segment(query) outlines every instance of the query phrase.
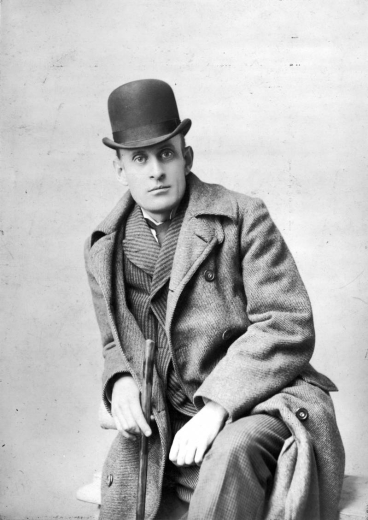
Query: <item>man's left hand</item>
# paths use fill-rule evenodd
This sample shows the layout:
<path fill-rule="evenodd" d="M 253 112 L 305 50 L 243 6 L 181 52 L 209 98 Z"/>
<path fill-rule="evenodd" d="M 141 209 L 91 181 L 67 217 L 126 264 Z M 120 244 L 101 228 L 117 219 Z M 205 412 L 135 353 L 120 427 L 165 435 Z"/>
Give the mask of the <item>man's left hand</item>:
<path fill-rule="evenodd" d="M 201 465 L 205 454 L 223 427 L 228 415 L 227 411 L 220 405 L 210 400 L 204 407 L 179 430 L 175 436 L 169 455 L 170 460 L 177 466 L 189 466 L 194 464 Z"/>

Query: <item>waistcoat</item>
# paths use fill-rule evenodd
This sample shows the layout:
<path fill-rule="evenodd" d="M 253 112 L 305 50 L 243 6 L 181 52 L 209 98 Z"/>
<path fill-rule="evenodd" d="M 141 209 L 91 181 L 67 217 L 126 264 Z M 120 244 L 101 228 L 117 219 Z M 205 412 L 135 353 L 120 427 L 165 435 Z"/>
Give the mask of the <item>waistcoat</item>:
<path fill-rule="evenodd" d="M 157 346 L 155 363 L 158 374 L 162 381 L 167 398 L 173 407 L 182 413 L 192 416 L 196 413 L 196 409 L 185 393 L 181 383 L 179 375 L 174 368 L 165 329 L 168 288 L 174 256 L 180 231 L 186 208 L 185 200 L 183 200 L 178 209 L 171 223 L 161 248 L 154 238 L 146 222 L 138 205 L 135 205 L 127 220 L 125 230 L 125 237 L 123 241 L 125 282 L 127 302 L 129 308 L 136 320 L 145 338 L 154 340 Z"/>

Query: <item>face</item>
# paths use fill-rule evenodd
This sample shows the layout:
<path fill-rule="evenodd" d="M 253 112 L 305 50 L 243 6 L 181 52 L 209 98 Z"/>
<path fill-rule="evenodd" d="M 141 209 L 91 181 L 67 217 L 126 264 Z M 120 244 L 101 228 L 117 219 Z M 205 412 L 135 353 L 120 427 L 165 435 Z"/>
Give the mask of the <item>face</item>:
<path fill-rule="evenodd" d="M 184 194 L 186 185 L 186 175 L 191 171 L 193 153 L 190 147 L 182 148 L 182 139 L 179 134 L 160 144 L 139 149 L 120 149 L 120 159 L 115 160 L 115 167 L 120 181 L 128 186 L 135 201 L 140 206 L 152 217 L 157 221 L 162 221 L 169 218 L 171 211 L 178 205 Z"/>

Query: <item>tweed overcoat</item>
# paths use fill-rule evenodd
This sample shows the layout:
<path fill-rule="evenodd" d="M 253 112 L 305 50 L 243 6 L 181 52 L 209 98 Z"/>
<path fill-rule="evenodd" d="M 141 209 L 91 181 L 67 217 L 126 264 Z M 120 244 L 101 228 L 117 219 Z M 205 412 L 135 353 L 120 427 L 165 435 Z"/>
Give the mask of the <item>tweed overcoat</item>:
<path fill-rule="evenodd" d="M 278 471 L 268 518 L 296 520 L 309 517 L 304 505 L 314 499 L 313 520 L 334 518 L 343 476 L 343 450 L 328 392 L 336 390 L 335 385 L 325 376 L 315 371 L 309 363 L 314 347 L 314 327 L 309 299 L 290 252 L 262 201 L 228 190 L 221 186 L 202 182 L 191 172 L 187 178 L 189 201 L 179 237 L 169 283 L 166 320 L 166 331 L 173 361 L 187 394 L 199 410 L 204 405 L 203 397 L 219 402 L 228 412 L 231 420 L 253 413 L 269 413 L 281 417 L 291 430 L 292 440 L 283 451 L 283 471 Z M 121 247 L 126 219 L 135 203 L 128 191 L 86 242 L 85 254 L 87 270 L 97 318 L 101 333 L 105 361 L 103 377 L 103 397 L 107 411 L 111 408 L 107 395 L 111 379 L 118 373 L 129 372 L 141 389 L 145 339 L 127 305 Z M 118 435 L 111 448 L 103 471 L 101 519 L 112 520 L 122 518 L 134 520 L 138 466 L 138 444 Z M 153 411 L 156 429 L 150 440 L 146 509 L 147 518 L 154 518 L 160 502 L 164 469 L 171 442 L 163 384 L 155 371 L 153 383 Z M 310 415 L 302 424 L 297 418 L 297 412 L 303 406 Z M 139 257 L 139 241 L 128 249 Z M 285 489 L 291 489 L 288 498 L 285 502 Z"/>

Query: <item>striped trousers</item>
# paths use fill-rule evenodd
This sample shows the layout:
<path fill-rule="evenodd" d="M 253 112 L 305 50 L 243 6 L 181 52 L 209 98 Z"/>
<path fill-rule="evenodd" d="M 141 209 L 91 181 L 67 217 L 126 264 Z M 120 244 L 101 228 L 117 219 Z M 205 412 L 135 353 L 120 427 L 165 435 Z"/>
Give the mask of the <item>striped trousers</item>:
<path fill-rule="evenodd" d="M 200 469 L 196 466 L 178 468 L 169 461 L 167 471 L 168 480 L 172 486 L 163 497 L 157 520 L 224 520 L 262 520 L 264 513 L 264 509 L 273 484 L 273 478 L 276 468 L 277 460 L 285 440 L 290 436 L 290 432 L 281 420 L 271 416 L 261 414 L 242 418 L 225 426 L 206 455 Z M 175 412 L 172 416 L 173 434 L 190 418 Z M 176 498 L 173 491 L 176 485 Z M 189 510 L 187 503 L 190 499 Z"/>

